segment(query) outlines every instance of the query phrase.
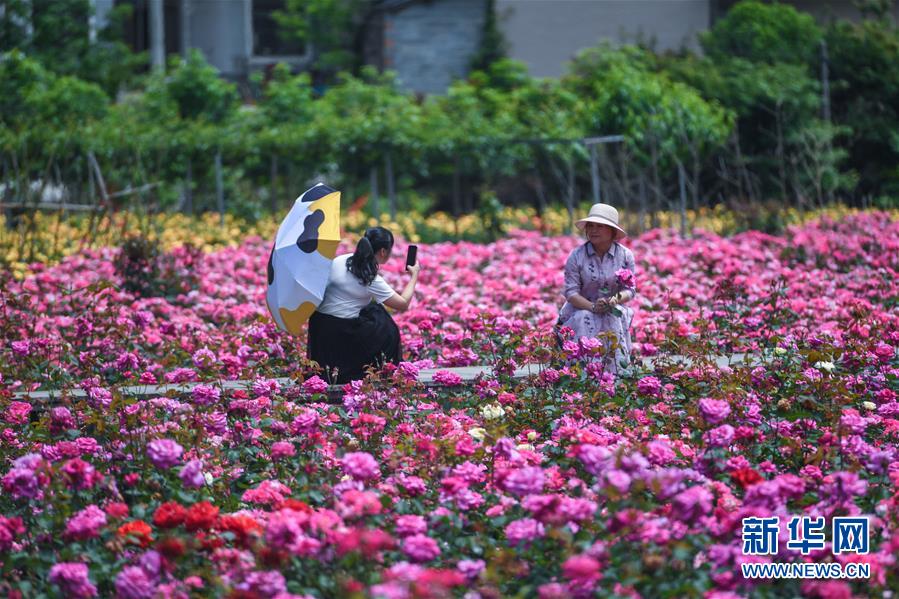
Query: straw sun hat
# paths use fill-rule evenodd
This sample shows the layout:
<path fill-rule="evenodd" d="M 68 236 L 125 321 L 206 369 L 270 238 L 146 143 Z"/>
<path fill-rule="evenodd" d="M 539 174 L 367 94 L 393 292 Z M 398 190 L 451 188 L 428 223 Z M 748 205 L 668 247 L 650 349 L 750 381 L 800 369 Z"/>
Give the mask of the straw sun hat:
<path fill-rule="evenodd" d="M 615 241 L 625 238 L 627 234 L 619 225 L 618 211 L 612 205 L 598 203 L 591 206 L 588 215 L 584 218 L 579 220 L 575 223 L 578 229 L 583 231 L 587 222 L 592 222 L 607 225 L 617 230 L 615 238 Z"/>

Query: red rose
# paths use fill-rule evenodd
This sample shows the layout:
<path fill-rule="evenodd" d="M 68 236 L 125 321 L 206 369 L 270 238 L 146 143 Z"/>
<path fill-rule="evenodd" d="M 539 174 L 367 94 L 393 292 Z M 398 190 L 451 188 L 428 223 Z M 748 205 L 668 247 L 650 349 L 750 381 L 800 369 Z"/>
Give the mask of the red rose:
<path fill-rule="evenodd" d="M 195 537 L 204 551 L 212 552 L 213 551 L 224 546 L 225 542 L 222 538 L 212 535 L 208 535 L 203 532 L 198 532 Z"/>
<path fill-rule="evenodd" d="M 127 504 L 119 502 L 110 502 L 103 509 L 110 518 L 121 519 L 128 517 L 129 513 L 129 508 Z"/>
<path fill-rule="evenodd" d="M 191 506 L 187 513 L 185 524 L 186 529 L 190 531 L 203 530 L 208 530 L 213 527 L 218 517 L 219 509 L 207 501 L 203 501 Z"/>
<path fill-rule="evenodd" d="M 352 579 L 344 583 L 344 589 L 348 594 L 361 593 L 365 590 L 365 585 L 357 580 Z"/>
<path fill-rule="evenodd" d="M 166 529 L 174 528 L 179 526 L 184 522 L 187 515 L 187 510 L 181 505 L 176 502 L 167 502 L 160 505 L 154 513 L 153 522 L 156 526 Z"/>
<path fill-rule="evenodd" d="M 280 569 L 288 555 L 286 552 L 272 549 L 268 547 L 264 547 L 259 550 L 259 560 L 267 569 Z"/>
<path fill-rule="evenodd" d="M 176 559 L 184 554 L 186 549 L 184 542 L 180 539 L 173 537 L 168 537 L 157 542 L 156 547 L 160 554 L 167 558 L 172 560 Z"/>
<path fill-rule="evenodd" d="M 740 468 L 731 472 L 730 475 L 731 479 L 742 487 L 746 488 L 757 483 L 762 482 L 763 478 L 760 473 L 751 468 Z"/>
<path fill-rule="evenodd" d="M 153 541 L 152 533 L 152 529 L 149 524 L 141 520 L 135 520 L 121 525 L 117 531 L 119 536 L 124 538 L 129 541 L 139 545 L 144 549 Z"/>
<path fill-rule="evenodd" d="M 262 525 L 252 517 L 245 514 L 226 514 L 219 519 L 218 524 L 218 530 L 225 532 L 230 532 L 236 536 L 236 542 L 240 545 L 247 545 L 251 536 L 261 536 L 263 529 Z"/>
<path fill-rule="evenodd" d="M 290 509 L 294 511 L 305 513 L 310 513 L 313 511 L 311 507 L 303 501 L 295 499 L 289 498 L 282 502 L 280 507 L 283 509 Z"/>
<path fill-rule="evenodd" d="M 362 532 L 360 539 L 360 544 L 363 555 L 368 559 L 372 559 L 376 557 L 380 551 L 393 549 L 396 544 L 392 536 L 387 532 L 377 529 L 369 529 Z"/>

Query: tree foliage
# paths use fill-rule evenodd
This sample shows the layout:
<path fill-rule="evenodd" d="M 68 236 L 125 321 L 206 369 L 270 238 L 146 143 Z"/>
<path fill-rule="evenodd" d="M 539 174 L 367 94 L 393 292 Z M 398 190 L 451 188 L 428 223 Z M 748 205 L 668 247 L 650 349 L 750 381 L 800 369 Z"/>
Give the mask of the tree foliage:
<path fill-rule="evenodd" d="M 744 0 L 736 5 L 707 32 L 699 36 L 703 49 L 713 60 L 725 60 L 731 58 L 743 58 L 751 62 L 784 63 L 808 63 L 817 52 L 822 33 L 811 15 L 797 11 L 794 7 L 776 2 L 764 3 L 757 0 Z"/>
<path fill-rule="evenodd" d="M 174 205 L 193 193 L 200 208 L 212 206 L 215 155 L 221 153 L 225 166 L 223 184 L 228 198 L 279 198 L 322 176 L 358 195 L 369 190 L 373 174 L 392 168 L 402 188 L 444 198 L 464 184 L 474 197 L 493 198 L 494 185 L 508 178 L 538 188 L 553 180 L 554 200 L 571 190 L 573 176 L 584 190 L 591 183 L 584 170 L 589 154 L 584 144 L 569 142 L 594 135 L 623 134 L 622 157 L 638 177 L 652 177 L 655 194 L 661 198 L 677 194 L 678 168 L 689 170 L 694 199 L 729 194 L 794 202 L 823 201 L 836 193 L 895 194 L 899 185 L 899 34 L 887 19 L 832 24 L 824 32 L 807 17 L 786 6 L 749 1 L 740 3 L 702 39 L 706 54 L 658 54 L 642 48 L 601 46 L 581 52 L 561 79 L 534 79 L 522 63 L 496 56 L 440 95 L 422 98 L 403 90 L 392 73 L 335 62 L 333 84 L 323 91 L 315 87 L 315 76 L 278 66 L 266 78 L 254 103 L 240 104 L 236 86 L 222 79 L 198 52 L 171 60 L 165 72 L 155 72 L 135 82 L 136 88 L 122 93 L 113 75 L 68 73 L 65 60 L 57 63 L 40 37 L 21 36 L 15 1 L 0 20 L 4 44 L 17 47 L 0 55 L 0 165 L 39 178 L 53 166 L 60 177 L 84 188 L 87 153 L 98 157 L 110 187 L 123 188 L 152 182 L 159 205 Z M 321 53 L 347 51 L 370 3 L 362 0 L 318 0 L 288 3 L 282 18 Z M 830 59 L 832 123 L 821 118 L 820 40 L 826 41 Z M 102 41 L 85 51 L 61 43 L 75 56 L 96 56 Z M 567 175 L 572 164 L 581 164 L 579 174 Z M 49 27 L 55 12 L 49 12 L 42 27 Z M 119 89 L 115 103 L 106 94 Z"/>
<path fill-rule="evenodd" d="M 128 4 L 122 4 L 114 8 L 108 16 L 108 24 L 92 38 L 89 23 L 95 9 L 91 0 L 5 0 L 0 21 L 0 52 L 19 51 L 36 60 L 48 70 L 57 74 L 74 76 L 99 85 L 112 97 L 120 88 L 133 82 L 137 69 L 146 62 L 145 54 L 133 54 L 123 42 L 122 23 L 132 9 Z"/>

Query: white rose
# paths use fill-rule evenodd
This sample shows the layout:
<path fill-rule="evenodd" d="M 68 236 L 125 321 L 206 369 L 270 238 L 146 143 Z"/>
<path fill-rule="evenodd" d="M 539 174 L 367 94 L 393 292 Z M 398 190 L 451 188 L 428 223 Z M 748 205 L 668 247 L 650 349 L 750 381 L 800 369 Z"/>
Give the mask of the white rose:
<path fill-rule="evenodd" d="M 820 370 L 824 370 L 828 372 L 832 372 L 835 367 L 835 363 L 828 361 L 819 361 L 814 364 L 814 367 Z"/>
<path fill-rule="evenodd" d="M 479 442 L 483 441 L 486 435 L 485 429 L 478 427 L 476 427 L 469 430 L 468 433 L 472 438 Z"/>
<path fill-rule="evenodd" d="M 488 420 L 491 420 L 499 418 L 505 415 L 505 410 L 500 404 L 496 403 L 492 403 L 484 406 L 480 410 L 480 412 L 483 417 Z"/>

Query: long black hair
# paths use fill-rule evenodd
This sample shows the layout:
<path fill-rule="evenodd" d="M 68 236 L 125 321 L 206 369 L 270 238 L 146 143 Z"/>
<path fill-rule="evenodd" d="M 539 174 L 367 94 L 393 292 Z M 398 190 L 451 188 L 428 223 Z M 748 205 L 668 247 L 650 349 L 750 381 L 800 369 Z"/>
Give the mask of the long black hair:
<path fill-rule="evenodd" d="M 391 250 L 394 244 L 394 238 L 391 232 L 383 227 L 378 226 L 367 229 L 363 237 L 359 240 L 355 252 L 347 261 L 347 270 L 353 274 L 363 285 L 370 285 L 377 275 L 379 266 L 375 258 L 375 253 L 382 249 Z"/>

